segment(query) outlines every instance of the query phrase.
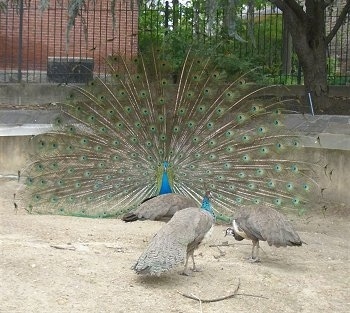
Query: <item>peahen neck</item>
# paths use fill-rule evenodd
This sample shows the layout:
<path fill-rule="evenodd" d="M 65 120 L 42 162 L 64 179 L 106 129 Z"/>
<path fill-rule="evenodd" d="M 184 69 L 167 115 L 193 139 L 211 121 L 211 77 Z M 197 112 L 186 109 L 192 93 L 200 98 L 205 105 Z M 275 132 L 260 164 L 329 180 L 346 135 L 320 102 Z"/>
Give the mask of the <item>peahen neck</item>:
<path fill-rule="evenodd" d="M 168 167 L 168 162 L 164 161 L 162 165 L 163 165 L 163 171 L 161 179 L 161 183 L 159 193 L 159 195 L 165 194 L 172 193 L 172 189 L 170 185 L 168 173 L 167 171 Z"/>
<path fill-rule="evenodd" d="M 207 192 L 204 197 L 202 201 L 201 209 L 202 209 L 208 212 L 215 218 L 215 214 L 210 202 L 210 194 Z"/>

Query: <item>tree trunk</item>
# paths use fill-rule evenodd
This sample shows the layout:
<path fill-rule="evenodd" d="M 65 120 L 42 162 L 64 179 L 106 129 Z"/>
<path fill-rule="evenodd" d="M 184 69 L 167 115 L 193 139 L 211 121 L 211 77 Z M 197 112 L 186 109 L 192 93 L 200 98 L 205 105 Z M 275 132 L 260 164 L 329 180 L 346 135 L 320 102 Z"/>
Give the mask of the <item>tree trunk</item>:
<path fill-rule="evenodd" d="M 321 112 L 326 110 L 329 106 L 327 76 L 327 53 L 326 55 L 327 48 L 324 24 L 324 9 L 314 1 L 306 1 L 306 13 L 297 12 L 290 10 L 284 10 L 285 17 L 289 25 L 293 25 L 290 29 L 294 47 L 303 71 L 306 97 L 309 102 L 309 93 L 311 97 L 315 112 Z"/>
<path fill-rule="evenodd" d="M 310 98 L 308 95 L 307 99 L 311 99 L 313 103 L 315 111 L 321 113 L 326 110 L 329 106 L 328 90 L 327 77 L 327 70 L 326 66 L 327 62 L 326 57 L 326 46 L 323 38 L 321 39 L 317 47 L 310 48 L 309 54 L 304 57 L 299 57 L 300 62 L 303 70 L 304 78 L 304 83 L 306 95 L 310 94 Z"/>

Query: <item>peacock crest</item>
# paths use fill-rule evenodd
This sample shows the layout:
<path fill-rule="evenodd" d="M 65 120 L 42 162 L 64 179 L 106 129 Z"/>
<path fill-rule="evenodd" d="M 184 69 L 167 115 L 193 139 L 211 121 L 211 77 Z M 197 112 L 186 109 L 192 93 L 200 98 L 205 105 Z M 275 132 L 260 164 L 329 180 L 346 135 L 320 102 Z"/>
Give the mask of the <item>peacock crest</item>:
<path fill-rule="evenodd" d="M 110 81 L 94 80 L 86 87 L 74 86 L 66 103 L 59 104 L 59 115 L 54 119 L 52 131 L 35 136 L 32 141 L 34 152 L 22 175 L 24 183 L 18 195 L 22 205 L 31 212 L 97 217 L 119 216 L 133 209 L 146 198 L 165 193 L 178 193 L 196 199 L 200 207 L 204 186 L 213 192 L 217 216 L 230 214 L 238 206 L 245 204 L 263 204 L 274 207 L 304 208 L 315 194 L 314 190 L 318 188 L 314 180 L 315 165 L 301 160 L 291 160 L 290 156 L 293 151 L 301 148 L 298 138 L 283 126 L 284 101 L 258 96 L 265 87 L 258 89 L 247 82 L 244 75 L 228 83 L 224 71 L 219 71 L 210 59 L 196 55 L 190 51 L 187 55 L 179 72 L 175 74 L 167 62 L 161 60 L 156 52 L 151 53 L 152 57 L 140 57 L 130 61 L 118 56 L 108 59 L 111 70 Z"/>

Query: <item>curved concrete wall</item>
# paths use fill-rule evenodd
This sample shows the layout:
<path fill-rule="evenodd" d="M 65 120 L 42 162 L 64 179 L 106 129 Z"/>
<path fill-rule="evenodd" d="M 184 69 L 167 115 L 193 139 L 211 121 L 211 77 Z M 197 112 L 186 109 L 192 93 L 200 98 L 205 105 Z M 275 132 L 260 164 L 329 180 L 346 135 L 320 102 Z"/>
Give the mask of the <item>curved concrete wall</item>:
<path fill-rule="evenodd" d="M 303 155 L 299 156 L 308 160 L 314 160 L 322 165 L 327 165 L 327 175 L 319 178 L 320 187 L 325 188 L 323 193 L 326 200 L 332 201 L 338 203 L 343 203 L 350 206 L 350 135 L 342 134 L 331 134 L 323 132 L 314 134 L 314 133 L 304 134 L 302 138 L 306 147 L 301 150 Z M 14 136 L 0 136 L 0 176 L 17 176 L 18 170 L 21 170 L 26 164 L 32 150 L 30 143 L 31 136 L 22 136 L 16 135 Z M 350 126 L 344 125 L 340 128 L 346 132 L 350 130 Z M 321 144 L 316 140 L 318 136 L 321 137 Z"/>

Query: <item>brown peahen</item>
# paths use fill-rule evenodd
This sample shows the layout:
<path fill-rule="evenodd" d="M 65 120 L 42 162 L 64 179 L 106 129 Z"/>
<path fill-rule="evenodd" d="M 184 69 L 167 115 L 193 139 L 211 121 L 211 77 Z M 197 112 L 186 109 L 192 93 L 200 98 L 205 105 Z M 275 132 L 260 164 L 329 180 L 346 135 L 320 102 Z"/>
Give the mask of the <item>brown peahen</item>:
<path fill-rule="evenodd" d="M 131 212 L 126 213 L 122 218 L 125 222 L 132 222 L 138 220 L 157 220 L 166 222 L 170 220 L 173 215 L 178 211 L 190 207 L 197 207 L 197 202 L 193 199 L 189 198 L 183 195 L 174 193 L 169 193 L 167 194 L 163 194 L 156 197 L 152 197 L 151 199 L 147 199 L 135 210 Z"/>
<path fill-rule="evenodd" d="M 232 227 L 226 229 L 226 235 L 232 235 L 236 240 L 240 241 L 244 239 L 248 239 L 252 240 L 253 246 L 250 261 L 252 262 L 256 262 L 260 261 L 259 256 L 259 241 L 266 241 L 271 246 L 281 247 L 292 246 L 301 246 L 303 242 L 302 241 L 290 222 L 286 218 L 283 214 L 272 208 L 266 207 L 252 207 L 248 208 L 239 209 L 232 222 Z"/>
<path fill-rule="evenodd" d="M 158 276 L 172 269 L 177 265 L 185 263 L 182 274 L 189 275 L 188 265 L 188 261 L 191 256 L 193 264 L 192 271 L 198 271 L 194 259 L 194 252 L 198 247 L 202 241 L 210 235 L 215 219 L 215 215 L 210 202 L 211 192 L 206 192 L 202 202 L 201 208 L 195 207 L 189 207 L 175 213 L 173 217 L 154 235 L 145 251 L 142 254 L 132 268 L 137 274 L 154 275 Z"/>
<path fill-rule="evenodd" d="M 53 121 L 53 131 L 35 136 L 31 141 L 34 146 L 34 152 L 21 176 L 22 186 L 17 194 L 20 206 L 33 213 L 70 215 L 92 217 L 119 217 L 135 210 L 144 199 L 168 193 L 180 194 L 196 201 L 200 207 L 203 190 L 210 190 L 214 192 L 216 216 L 220 218 L 231 215 L 237 205 L 250 204 L 299 209 L 305 208 L 311 200 L 319 195 L 314 177 L 316 164 L 300 160 L 293 160 L 290 155 L 301 147 L 297 137 L 284 127 L 283 121 L 284 101 L 259 96 L 266 87 L 256 88 L 247 82 L 244 75 L 228 83 L 225 73 L 217 69 L 211 59 L 196 55 L 190 51 L 186 56 L 180 71 L 175 74 L 171 66 L 154 52 L 146 57 L 141 56 L 130 61 L 118 56 L 109 60 L 111 70 L 108 84 L 96 78 L 86 87 L 74 86 L 66 103 L 57 104 L 61 114 Z"/>

